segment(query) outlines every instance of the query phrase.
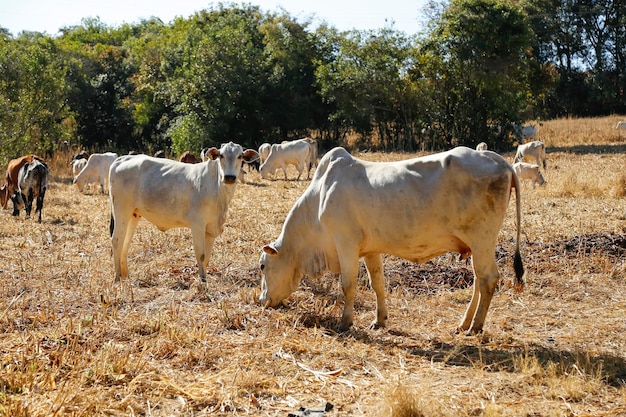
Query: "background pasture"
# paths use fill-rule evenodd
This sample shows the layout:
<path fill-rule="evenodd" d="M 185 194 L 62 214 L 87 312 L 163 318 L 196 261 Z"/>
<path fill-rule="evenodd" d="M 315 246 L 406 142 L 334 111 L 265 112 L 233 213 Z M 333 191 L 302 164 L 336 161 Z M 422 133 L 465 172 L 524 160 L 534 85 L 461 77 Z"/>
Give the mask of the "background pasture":
<path fill-rule="evenodd" d="M 42 225 L 32 219 L 12 218 L 9 210 L 0 211 L 0 416 L 179 416 L 232 415 L 285 416 L 301 407 L 335 406 L 327 415 L 415 416 L 616 416 L 626 414 L 626 139 L 614 127 L 619 117 L 552 120 L 538 126 L 538 137 L 548 145 L 546 185 L 533 190 L 529 183 L 523 186 L 523 234 L 522 253 L 527 273 L 525 291 L 518 296 L 512 292 L 513 203 L 502 231 L 497 256 L 503 279 L 488 315 L 484 334 L 471 337 L 453 334 L 471 295 L 472 273 L 469 265 L 450 254 L 421 266 L 388 256 L 385 263 L 390 318 L 386 329 L 372 330 L 366 328 L 374 317 L 375 298 L 362 275 L 356 300 L 354 328 L 343 335 L 334 332 L 342 311 L 341 290 L 336 276 L 304 281 L 283 308 L 265 310 L 255 303 L 259 288 L 257 263 L 260 247 L 276 238 L 291 206 L 308 185 L 308 181 L 262 181 L 256 173 L 248 175 L 249 184 L 238 184 L 223 235 L 217 239 L 207 287 L 198 286 L 190 232 L 184 228 L 163 233 L 145 221 L 138 226 L 129 254 L 130 281 L 115 286 L 108 231 L 109 202 L 96 188 L 82 195 L 71 185 L 70 155 L 56 154 L 50 164 L 53 177 L 44 205 Z M 388 160 L 415 156 L 406 154 L 358 153 L 363 159 Z"/>

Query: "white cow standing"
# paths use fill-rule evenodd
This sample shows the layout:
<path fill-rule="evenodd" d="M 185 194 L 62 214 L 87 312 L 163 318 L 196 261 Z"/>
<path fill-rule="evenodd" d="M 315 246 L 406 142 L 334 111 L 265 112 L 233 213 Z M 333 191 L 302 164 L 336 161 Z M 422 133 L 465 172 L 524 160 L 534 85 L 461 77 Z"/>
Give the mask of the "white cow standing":
<path fill-rule="evenodd" d="M 278 168 L 282 168 L 286 180 L 288 179 L 287 174 L 287 165 L 291 164 L 296 166 L 299 173 L 297 179 L 299 180 L 305 170 L 306 171 L 308 180 L 310 178 L 309 171 L 312 164 L 314 150 L 309 142 L 305 138 L 300 140 L 288 141 L 278 144 L 272 144 L 267 158 L 260 167 L 261 178 L 266 179 L 269 175 L 273 175 Z"/>
<path fill-rule="evenodd" d="M 256 151 L 250 149 L 245 151 L 240 145 L 231 142 L 222 145 L 220 149 L 210 148 L 207 153 L 211 159 L 205 163 L 191 164 L 143 155 L 122 156 L 111 165 L 109 182 L 110 186 L 111 218 L 110 229 L 115 269 L 115 281 L 128 277 L 127 253 L 134 231 L 139 220 L 144 217 L 162 231 L 179 227 L 187 227 L 191 229 L 195 255 L 198 265 L 200 278 L 204 281 L 206 277 L 206 271 L 215 239 L 222 233 L 228 207 L 235 191 L 235 184 L 240 171 L 242 162 L 258 157 Z"/>
<path fill-rule="evenodd" d="M 525 125 L 521 126 L 513 123 L 514 132 L 520 143 L 524 143 L 528 139 L 536 139 L 537 134 L 537 130 L 535 126 L 531 125 Z"/>
<path fill-rule="evenodd" d="M 271 149 L 271 145 L 268 143 L 264 143 L 259 146 L 258 154 L 259 152 L 261 164 L 266 160 L 269 155 Z"/>
<path fill-rule="evenodd" d="M 360 257 L 364 258 L 371 284 L 377 298 L 376 326 L 385 326 L 387 319 L 382 254 L 389 254 L 422 263 L 447 252 L 458 252 L 464 259 L 471 255 L 475 278 L 473 297 L 459 326 L 462 331 L 481 332 L 490 303 L 500 276 L 495 259 L 495 253 L 498 235 L 508 208 L 512 186 L 516 196 L 517 224 L 521 225 L 519 181 L 511 165 L 499 155 L 490 151 L 478 151 L 460 147 L 443 153 L 397 162 L 368 162 L 352 157 L 344 148 L 335 148 L 323 157 L 308 188 L 289 212 L 279 236 L 274 242 L 263 247 L 259 262 L 262 275 L 260 303 L 274 307 L 296 290 L 303 276 L 317 277 L 327 269 L 334 273 L 341 273 L 345 304 L 339 329 L 346 330 L 353 324 L 353 311 Z M 519 250 L 520 230 L 518 226 L 514 260 L 517 290 L 523 287 L 523 267 Z"/>
<path fill-rule="evenodd" d="M 535 141 L 524 144 L 518 145 L 516 154 L 513 163 L 521 162 L 525 162 L 535 160 L 537 165 L 542 166 L 546 170 L 546 155 L 545 146 L 543 142 L 539 141 Z"/>
<path fill-rule="evenodd" d="M 117 153 L 109 152 L 104 153 L 95 153 L 90 155 L 85 166 L 74 179 L 73 183 L 77 185 L 80 192 L 83 192 L 87 184 L 99 182 L 101 187 L 101 192 L 105 194 L 105 186 L 108 182 L 109 170 L 114 160 L 118 157 Z"/>
<path fill-rule="evenodd" d="M 87 159 L 82 158 L 80 159 L 75 159 L 71 161 L 73 177 L 75 178 L 81 170 L 85 167 L 87 163 Z"/>
<path fill-rule="evenodd" d="M 546 182 L 540 170 L 539 166 L 535 164 L 531 164 L 524 162 L 517 162 L 512 165 L 520 181 L 525 180 L 531 180 L 532 185 L 534 189 L 537 182 L 540 186 L 545 184 Z"/>

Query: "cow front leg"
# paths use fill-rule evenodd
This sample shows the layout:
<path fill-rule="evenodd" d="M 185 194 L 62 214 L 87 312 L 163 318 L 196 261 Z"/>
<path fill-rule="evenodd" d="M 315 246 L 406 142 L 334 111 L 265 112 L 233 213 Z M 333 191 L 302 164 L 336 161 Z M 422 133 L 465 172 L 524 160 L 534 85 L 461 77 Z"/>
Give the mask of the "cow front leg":
<path fill-rule="evenodd" d="M 349 330 L 353 323 L 354 303 L 356 293 L 358 270 L 358 257 L 350 257 L 349 259 L 345 259 L 340 258 L 342 286 L 345 301 L 344 308 L 339 330 L 343 332 Z"/>
<path fill-rule="evenodd" d="M 116 213 L 113 223 L 113 229 L 111 239 L 115 272 L 115 283 L 127 278 L 128 278 L 128 265 L 127 258 L 129 246 L 137 224 L 139 220 L 139 216 L 134 214 L 126 215 L 121 215 L 120 213 Z"/>
<path fill-rule="evenodd" d="M 376 320 L 371 324 L 372 328 L 385 327 L 388 315 L 385 298 L 385 293 L 384 272 L 382 260 L 382 256 L 379 254 L 372 254 L 364 257 L 365 263 L 368 273 L 370 279 L 370 283 L 376 295 L 377 299 Z"/>

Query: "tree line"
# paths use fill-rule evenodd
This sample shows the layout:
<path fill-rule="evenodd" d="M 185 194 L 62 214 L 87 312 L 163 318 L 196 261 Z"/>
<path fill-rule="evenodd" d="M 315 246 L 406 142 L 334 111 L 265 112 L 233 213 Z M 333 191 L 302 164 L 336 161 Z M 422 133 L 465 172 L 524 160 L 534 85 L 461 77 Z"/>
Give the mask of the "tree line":
<path fill-rule="evenodd" d="M 221 3 L 165 25 L 158 17 L 110 28 L 95 17 L 84 19 L 80 25 L 62 28 L 57 36 L 25 31 L 15 36 L 0 27 L 0 159 L 4 161 L 27 152 L 50 154 L 67 142 L 87 149 L 152 152 L 164 148 L 174 155 L 231 140 L 255 149 L 261 142 L 275 142 L 309 135 L 319 139 L 323 148 L 339 145 L 374 149 L 407 151 L 444 149 L 461 144 L 472 146 L 484 140 L 492 149 L 505 150 L 514 143 L 513 123 L 567 116 L 579 117 L 626 113 L 626 2 L 614 0 L 434 0 L 423 9 L 426 24 L 421 34 L 409 35 L 390 26 L 382 29 L 341 31 L 325 23 L 314 28 L 311 20 L 300 21 L 284 11 L 270 13 L 250 4 Z"/>

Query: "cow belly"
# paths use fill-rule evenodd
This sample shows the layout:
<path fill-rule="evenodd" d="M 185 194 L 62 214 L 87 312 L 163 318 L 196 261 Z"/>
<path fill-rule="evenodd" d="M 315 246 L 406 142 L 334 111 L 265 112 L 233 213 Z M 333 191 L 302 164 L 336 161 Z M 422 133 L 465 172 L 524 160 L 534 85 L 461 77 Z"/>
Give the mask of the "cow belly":
<path fill-rule="evenodd" d="M 403 238 L 378 238 L 375 243 L 371 243 L 364 247 L 361 254 L 363 256 L 369 253 L 384 253 L 406 259 L 413 262 L 423 263 L 443 254 L 450 252 L 460 253 L 464 259 L 472 253 L 469 246 L 455 235 L 444 233 L 440 235 L 414 236 L 407 236 Z"/>

